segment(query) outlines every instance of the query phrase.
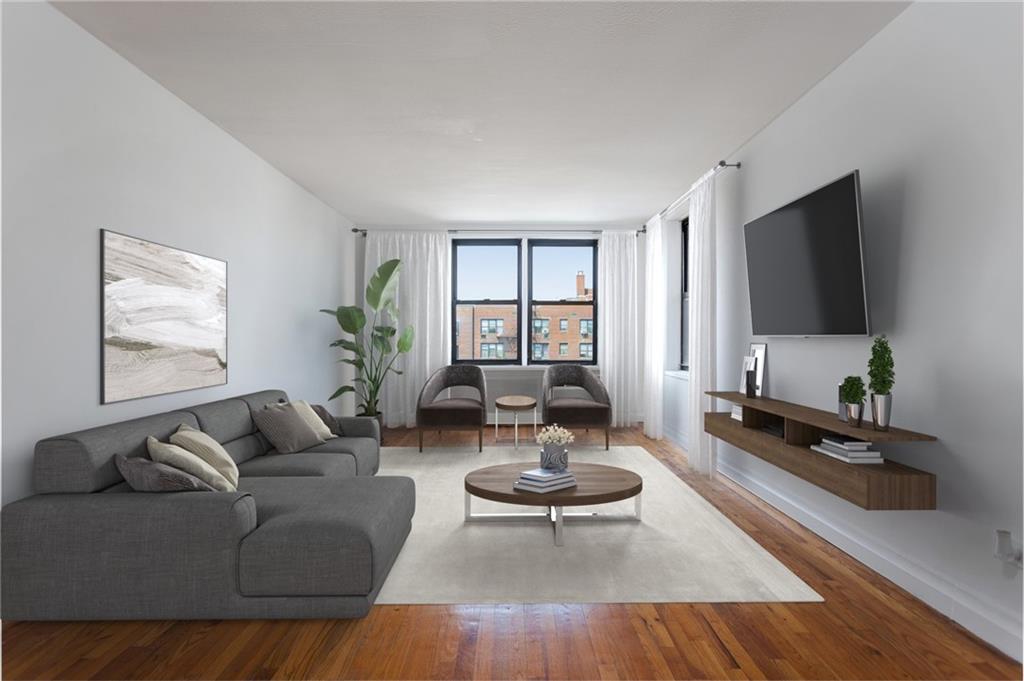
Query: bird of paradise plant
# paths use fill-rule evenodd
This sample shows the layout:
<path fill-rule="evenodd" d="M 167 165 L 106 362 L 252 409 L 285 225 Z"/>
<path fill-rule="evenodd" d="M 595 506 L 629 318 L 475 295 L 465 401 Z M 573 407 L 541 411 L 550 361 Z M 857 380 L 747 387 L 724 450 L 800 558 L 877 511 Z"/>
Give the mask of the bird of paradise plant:
<path fill-rule="evenodd" d="M 395 300 L 401 266 L 399 258 L 382 263 L 368 282 L 365 293 L 365 302 L 373 314 L 369 332 L 365 332 L 368 319 L 361 306 L 342 306 L 335 309 L 321 309 L 320 311 L 335 317 L 343 332 L 352 336 L 352 340 L 343 337 L 331 343 L 331 347 L 339 347 L 353 354 L 338 361 L 354 366 L 357 374 L 352 383 L 340 386 L 328 400 L 333 400 L 347 393 L 355 393 L 360 401 L 361 415 L 377 417 L 380 413 L 379 402 L 387 373 L 403 374 L 393 366 L 398 356 L 410 352 L 415 333 L 411 324 L 398 333 L 399 312 Z"/>

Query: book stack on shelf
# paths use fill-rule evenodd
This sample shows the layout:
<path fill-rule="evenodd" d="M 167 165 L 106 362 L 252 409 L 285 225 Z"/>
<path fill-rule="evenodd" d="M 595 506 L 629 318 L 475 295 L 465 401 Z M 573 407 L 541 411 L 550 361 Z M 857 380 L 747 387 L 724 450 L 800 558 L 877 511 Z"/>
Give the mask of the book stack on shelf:
<path fill-rule="evenodd" d="M 545 493 L 557 491 L 577 486 L 575 476 L 568 470 L 557 471 L 539 468 L 521 472 L 519 480 L 514 482 L 514 489 L 537 493 Z"/>
<path fill-rule="evenodd" d="M 885 462 L 880 452 L 871 450 L 871 442 L 853 439 L 849 439 L 836 436 L 823 438 L 820 445 L 811 445 L 811 449 L 818 452 L 847 463 L 856 464 L 880 464 Z"/>
<path fill-rule="evenodd" d="M 743 417 L 743 408 L 741 405 L 733 404 L 731 410 L 731 418 L 738 421 L 742 421 Z"/>

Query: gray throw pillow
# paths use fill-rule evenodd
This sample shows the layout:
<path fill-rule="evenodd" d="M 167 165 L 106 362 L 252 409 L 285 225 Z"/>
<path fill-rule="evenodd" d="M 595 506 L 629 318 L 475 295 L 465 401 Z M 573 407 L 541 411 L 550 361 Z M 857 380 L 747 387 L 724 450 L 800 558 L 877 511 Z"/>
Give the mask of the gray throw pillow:
<path fill-rule="evenodd" d="M 194 476 L 173 467 L 141 457 L 128 458 L 117 453 L 114 458 L 115 465 L 129 486 L 136 492 L 216 491 L 213 487 Z"/>
<path fill-rule="evenodd" d="M 270 442 L 277 451 L 284 454 L 298 452 L 325 442 L 302 417 L 291 403 L 269 404 L 263 409 L 253 413 L 253 418 L 258 429 Z"/>
<path fill-rule="evenodd" d="M 341 426 L 336 417 L 329 412 L 323 405 L 311 405 L 313 410 L 328 427 L 333 434 L 337 436 L 344 437 L 345 434 Z"/>

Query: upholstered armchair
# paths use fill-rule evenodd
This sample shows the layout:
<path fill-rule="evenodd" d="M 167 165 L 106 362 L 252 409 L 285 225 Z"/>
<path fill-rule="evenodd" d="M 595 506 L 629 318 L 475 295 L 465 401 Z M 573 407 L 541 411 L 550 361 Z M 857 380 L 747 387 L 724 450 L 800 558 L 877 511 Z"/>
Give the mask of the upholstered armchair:
<path fill-rule="evenodd" d="M 423 450 L 423 430 L 478 430 L 478 450 L 482 452 L 483 429 L 487 421 L 486 402 L 486 381 L 482 370 L 479 366 L 460 364 L 443 367 L 434 372 L 422 388 L 417 404 L 417 426 L 419 438 L 419 452 Z M 437 399 L 441 392 L 447 389 L 462 386 L 476 388 L 480 397 L 453 397 Z"/>
<path fill-rule="evenodd" d="M 555 423 L 567 428 L 578 427 L 604 428 L 606 450 L 609 446 L 609 434 L 611 419 L 611 409 L 610 398 L 604 385 L 589 369 L 581 365 L 551 365 L 545 370 L 542 391 L 542 412 L 543 422 L 548 425 Z M 583 389 L 589 394 L 589 398 L 574 396 L 555 396 L 555 387 L 571 386 Z"/>

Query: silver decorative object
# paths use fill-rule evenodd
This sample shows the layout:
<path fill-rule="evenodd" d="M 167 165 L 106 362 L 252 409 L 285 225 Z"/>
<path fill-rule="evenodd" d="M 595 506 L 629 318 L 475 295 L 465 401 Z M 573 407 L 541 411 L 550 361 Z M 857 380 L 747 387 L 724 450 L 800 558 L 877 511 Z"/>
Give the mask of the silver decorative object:
<path fill-rule="evenodd" d="M 851 425 L 857 427 L 861 427 L 863 415 L 863 403 L 858 403 L 854 404 L 846 403 L 846 421 Z"/>
<path fill-rule="evenodd" d="M 883 394 L 881 395 L 872 393 L 871 397 L 872 409 L 872 417 L 874 429 L 880 431 L 888 431 L 890 423 L 892 400 L 891 394 Z"/>
<path fill-rule="evenodd" d="M 568 465 L 568 451 L 564 445 L 551 443 L 543 444 L 541 451 L 541 468 L 550 470 L 561 471 L 565 470 Z"/>

